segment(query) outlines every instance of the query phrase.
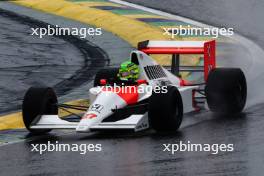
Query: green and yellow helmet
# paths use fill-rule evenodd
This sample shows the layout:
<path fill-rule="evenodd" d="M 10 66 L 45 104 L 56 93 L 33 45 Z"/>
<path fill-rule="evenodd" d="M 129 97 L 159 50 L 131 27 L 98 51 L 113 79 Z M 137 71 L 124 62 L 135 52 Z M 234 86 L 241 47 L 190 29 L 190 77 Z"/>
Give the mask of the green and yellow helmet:
<path fill-rule="evenodd" d="M 120 66 L 118 76 L 120 80 L 128 81 L 128 80 L 132 81 L 136 81 L 138 79 L 139 75 L 139 69 L 138 65 L 137 65 L 130 61 L 127 61 L 123 62 Z"/>

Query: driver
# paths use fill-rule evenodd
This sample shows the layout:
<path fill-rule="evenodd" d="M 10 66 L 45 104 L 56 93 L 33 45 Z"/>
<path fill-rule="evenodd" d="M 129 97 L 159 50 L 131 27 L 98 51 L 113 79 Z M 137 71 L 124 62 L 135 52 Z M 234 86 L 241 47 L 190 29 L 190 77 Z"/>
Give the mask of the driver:
<path fill-rule="evenodd" d="M 138 65 L 137 65 L 130 61 L 127 61 L 123 62 L 120 66 L 118 75 L 117 75 L 119 79 L 121 82 L 130 83 L 135 83 L 139 77 L 139 69 Z"/>

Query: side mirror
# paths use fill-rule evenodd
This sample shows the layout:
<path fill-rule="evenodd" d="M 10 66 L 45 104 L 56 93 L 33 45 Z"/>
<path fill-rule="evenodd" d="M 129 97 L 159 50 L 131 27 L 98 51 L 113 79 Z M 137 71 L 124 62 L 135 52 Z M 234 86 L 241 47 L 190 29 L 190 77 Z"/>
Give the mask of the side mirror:
<path fill-rule="evenodd" d="M 105 79 L 100 79 L 100 84 L 101 86 L 105 86 L 107 82 L 107 80 Z"/>
<path fill-rule="evenodd" d="M 138 80 L 137 81 L 137 85 L 146 84 L 147 84 L 147 81 L 144 79 L 140 79 Z"/>

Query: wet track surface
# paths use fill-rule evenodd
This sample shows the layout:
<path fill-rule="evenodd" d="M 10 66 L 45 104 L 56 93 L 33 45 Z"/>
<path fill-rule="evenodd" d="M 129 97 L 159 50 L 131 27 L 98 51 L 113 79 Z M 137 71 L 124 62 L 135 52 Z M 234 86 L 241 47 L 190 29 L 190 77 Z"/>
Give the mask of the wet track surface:
<path fill-rule="evenodd" d="M 34 85 L 47 85 L 52 86 L 75 73 L 79 69 L 80 69 L 84 61 L 78 49 L 63 40 L 52 37 L 41 39 L 31 36 L 31 32 L 30 27 L 5 17 L 1 13 L 0 18 L 0 34 L 1 40 L 0 45 L 0 67 L 1 65 L 0 72 L 1 81 L 0 90 L 1 97 L 0 108 L 1 112 L 9 109 L 8 106 L 16 108 L 21 102 L 22 97 L 24 96 L 25 90 Z M 66 68 L 68 72 L 63 72 Z M 44 52 L 48 50 L 50 52 Z"/>
<path fill-rule="evenodd" d="M 165 0 L 167 1 L 159 0 L 126 0 L 129 2 L 140 4 L 144 6 L 150 7 L 155 9 L 159 9 L 163 11 L 182 16 L 199 21 L 203 22 L 206 24 L 214 25 L 220 27 L 230 27 L 234 28 L 234 32 L 244 35 L 249 38 L 253 40 L 257 43 L 264 48 L 264 42 L 263 29 L 264 31 L 263 17 L 264 1 L 253 0 L 249 1 L 245 0 L 217 0 L 213 1 L 201 0 L 183 0 L 185 1 L 177 0 Z"/>
<path fill-rule="evenodd" d="M 75 134 L 68 131 L 54 131 L 47 136 L 35 137 L 28 136 L 26 130 L 7 131 L 0 134 L 6 137 L 10 136 L 13 137 L 12 133 L 19 134 L 16 140 L 22 140 L 22 142 L 1 146 L 0 151 L 0 157 L 2 161 L 0 165 L 1 170 L 0 175 L 26 175 L 30 174 L 35 175 L 159 175 L 263 175 L 262 173 L 264 162 L 264 133 L 263 128 L 264 124 L 263 97 L 262 90 L 264 82 L 263 69 L 264 61 L 260 61 L 252 60 L 250 55 L 244 52 L 245 48 L 234 47 L 227 44 L 224 46 L 218 46 L 218 49 L 225 52 L 227 56 L 218 59 L 218 65 L 233 67 L 237 66 L 242 68 L 246 74 L 249 86 L 249 103 L 244 113 L 236 116 L 220 115 L 215 115 L 209 112 L 202 112 L 198 114 L 185 115 L 180 132 L 167 134 L 157 134 L 152 131 L 148 131 L 136 134 L 124 133 Z M 222 143 L 226 144 L 230 143 L 234 144 L 234 152 L 221 152 L 217 155 L 213 155 L 208 152 L 178 152 L 173 155 L 167 152 L 163 152 L 163 148 L 162 144 L 175 143 L 179 143 L 179 141 L 197 143 L 221 144 Z M 92 152 L 82 155 L 77 152 L 48 152 L 41 155 L 36 152 L 29 152 L 32 148 L 30 143 L 46 143 L 49 141 L 66 144 L 95 144 L 97 143 L 102 144 L 102 152 Z M 196 5 L 192 4 L 187 1 L 181 1 L 177 3 L 187 8 L 190 15 L 189 17 L 196 16 L 197 10 L 201 10 L 205 8 L 209 11 L 216 6 L 221 9 L 215 2 L 206 8 L 205 4 L 200 2 Z M 203 19 L 210 24 L 217 24 L 222 25 L 228 23 L 225 21 L 221 21 L 225 15 L 229 14 L 222 11 L 207 19 L 204 14 Z M 240 12 L 236 8 L 241 5 L 233 3 L 234 5 L 225 7 L 226 12 L 233 11 Z M 166 8 L 170 11 L 178 10 L 179 6 L 171 6 L 167 0 L 167 6 L 161 8 Z M 249 38 L 253 38 L 259 35 L 258 30 L 248 32 Z M 232 19 L 236 19 L 238 14 L 231 13 Z M 234 29 L 241 30 L 241 34 L 245 32 L 243 27 Z M 157 2 L 151 5 L 159 8 Z M 260 13 L 256 9 L 253 14 Z M 179 12 L 183 13 L 183 7 Z M 239 23 L 238 25 L 243 25 L 244 22 Z M 172 4 L 178 1 L 171 1 Z M 190 8 L 195 6 L 195 10 Z M 29 139 L 24 142 L 24 138 Z M 143 2 L 152 2 L 146 0 Z"/>
<path fill-rule="evenodd" d="M 0 111 L 1 113 L 20 108 L 21 102 L 26 90 L 32 86 L 47 86 L 54 87 L 59 95 L 63 95 L 86 82 L 91 80 L 91 78 L 95 73 L 98 68 L 104 66 L 107 61 L 107 57 L 101 49 L 91 45 L 88 43 L 72 36 L 63 37 L 45 36 L 44 38 L 40 38 L 31 35 L 32 31 L 30 28 L 45 27 L 45 24 L 36 21 L 32 22 L 30 19 L 19 17 L 14 14 L 1 10 L 0 13 L 0 77 L 0 93 L 1 97 L 0 102 Z"/>
<path fill-rule="evenodd" d="M 152 131 L 148 131 L 136 134 L 121 133 L 77 134 L 70 134 L 54 131 L 49 136 L 35 137 L 32 141 L 3 146 L 1 148 L 0 156 L 3 162 L 0 162 L 1 171 L 4 175 L 8 174 L 17 175 L 26 175 L 29 173 L 36 175 L 40 174 L 47 175 L 153 175 L 237 175 L 259 175 L 263 165 L 263 143 L 264 137 L 263 133 L 259 133 L 262 129 L 264 123 L 262 119 L 263 114 L 258 114 L 247 112 L 237 117 L 219 116 L 214 116 L 210 113 L 205 112 L 194 116 L 192 115 L 185 117 L 183 127 L 180 132 L 167 134 L 157 134 Z M 234 143 L 235 152 L 220 152 L 216 155 L 213 155 L 208 152 L 177 152 L 173 155 L 168 152 L 163 152 L 164 148 L 162 144 L 177 144 L 179 141 L 197 143 L 222 144 Z M 89 152 L 84 155 L 79 154 L 79 152 L 47 152 L 41 155 L 37 152 L 29 152 L 32 148 L 31 144 L 38 144 L 47 143 L 47 141 L 58 142 L 62 144 L 102 144 L 102 152 Z M 258 111 L 260 107 L 254 107 L 251 111 Z"/>

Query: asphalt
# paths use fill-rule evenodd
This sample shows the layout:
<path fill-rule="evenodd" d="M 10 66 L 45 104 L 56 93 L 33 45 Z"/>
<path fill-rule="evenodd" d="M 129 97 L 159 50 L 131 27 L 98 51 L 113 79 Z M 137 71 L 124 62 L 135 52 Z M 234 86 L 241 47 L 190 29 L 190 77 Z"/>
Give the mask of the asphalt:
<path fill-rule="evenodd" d="M 10 110 L 11 107 L 17 109 L 25 92 L 25 90 L 34 85 L 44 85 L 53 86 L 64 79 L 68 78 L 81 68 L 84 62 L 84 59 L 79 50 L 69 43 L 61 39 L 48 37 L 43 40 L 30 35 L 30 28 L 26 25 L 17 22 L 13 19 L 7 18 L 5 14 L 1 11 L 0 16 L 0 34 L 1 40 L 0 63 L 1 67 L 0 72 L 1 72 L 0 93 L 1 94 L 0 107 L 1 112 Z M 47 50 L 51 51 L 48 54 L 43 52 Z M 70 70 L 67 73 L 60 70 Z M 64 48 L 67 52 L 63 52 Z M 53 74 L 46 74 L 51 72 Z M 12 94 L 15 96 L 10 96 Z"/>
<path fill-rule="evenodd" d="M 135 134 L 127 133 L 115 133 L 83 134 L 75 134 L 64 132 L 55 131 L 46 136 L 38 137 L 33 137 L 27 136 L 29 141 L 2 146 L 0 154 L 2 162 L 0 162 L 1 170 L 1 174 L 6 175 L 28 175 L 29 173 L 33 175 L 261 175 L 263 164 L 263 143 L 264 135 L 259 132 L 264 124 L 262 118 L 263 114 L 255 114 L 250 111 L 258 111 L 263 107 L 255 107 L 238 116 L 215 116 L 209 112 L 206 112 L 194 115 L 185 116 L 184 122 L 180 131 L 175 133 L 162 134 L 158 134 L 152 131 L 147 131 Z M 221 144 L 234 144 L 235 152 L 219 152 L 216 156 L 207 152 L 177 152 L 173 155 L 168 152 L 163 152 L 163 144 L 178 144 L 180 141 L 196 143 Z M 79 154 L 79 152 L 45 152 L 41 155 L 37 152 L 30 152 L 33 148 L 30 144 L 47 144 L 49 140 L 53 143 L 68 144 L 102 144 L 102 152 L 89 152 L 84 155 Z M 24 132 L 25 136 L 28 133 Z"/>
<path fill-rule="evenodd" d="M 0 54 L 1 60 L 1 83 L 0 88 L 1 92 L 0 112 L 4 113 L 13 110 L 19 109 L 24 95 L 28 88 L 34 86 L 45 86 L 54 87 L 59 96 L 65 95 L 71 90 L 91 80 L 97 70 L 105 66 L 109 63 L 109 59 L 102 49 L 80 39 L 80 38 L 72 36 L 63 37 L 59 36 L 55 37 L 48 36 L 43 39 L 31 35 L 32 30 L 29 28 L 43 27 L 47 26 L 45 23 L 34 21 L 25 17 L 22 17 L 8 11 L 0 10 L 0 16 L 1 50 Z"/>
<path fill-rule="evenodd" d="M 240 0 L 217 0 L 213 1 L 201 0 L 183 0 L 185 1 L 177 0 L 165 0 L 167 1 L 159 0 L 127 0 L 125 1 L 138 4 L 160 10 L 192 19 L 212 25 L 220 27 L 230 27 L 234 28 L 234 32 L 245 36 L 251 39 L 258 44 L 264 49 L 264 36 L 262 35 L 264 27 L 263 21 L 263 17 L 264 1 L 250 0 L 252 1 Z"/>
<path fill-rule="evenodd" d="M 263 66 L 263 60 L 257 60 L 252 56 L 247 53 L 247 49 L 226 44 L 225 46 L 217 46 L 227 54 L 218 59 L 218 64 L 222 66 L 235 67 L 233 66 L 241 67 L 244 71 L 246 75 L 249 87 L 249 94 L 247 107 L 243 113 L 239 115 L 216 115 L 210 112 L 204 111 L 197 114 L 190 114 L 185 116 L 181 128 L 179 132 L 163 134 L 158 134 L 151 130 L 136 134 L 124 133 L 75 134 L 68 131 L 54 131 L 50 134 L 45 136 L 31 137 L 25 130 L 7 131 L 1 133 L 2 136 L 14 138 L 13 133 L 18 134 L 16 143 L 1 146 L 0 151 L 0 156 L 1 160 L 0 165 L 1 170 L 0 175 L 98 175 L 262 175 L 262 170 L 264 162 L 263 158 L 264 138 L 263 128 L 264 122 L 263 118 L 264 113 L 263 108 L 264 107 L 262 89 L 264 83 Z M 209 3 L 203 3 L 200 1 L 166 1 L 166 3 L 159 3 L 147 0 L 143 0 L 145 5 L 155 6 L 157 8 L 162 9 L 196 19 L 200 16 L 197 11 L 204 12 L 201 20 L 207 23 L 219 26 L 226 25 L 229 18 L 224 18 L 229 12 L 232 20 L 244 15 L 237 8 L 254 7 L 254 3 L 259 3 L 251 14 L 261 14 L 261 2 L 255 1 L 232 1 L 228 3 L 224 1 L 216 1 Z M 234 152 L 221 152 L 216 155 L 211 154 L 207 152 L 178 152 L 173 155 L 167 152 L 163 152 L 163 144 L 176 143 L 180 141 L 205 144 L 204 143 L 214 144 L 229 143 L 234 144 Z M 36 152 L 29 152 L 32 148 L 30 144 L 47 143 L 48 141 L 71 144 L 102 144 L 102 152 L 90 152 L 84 155 L 74 152 L 47 152 L 42 155 Z M 258 24 L 255 31 L 248 31 L 248 37 L 254 40 L 254 35 L 261 38 L 258 27 L 263 24 Z M 244 34 L 243 21 L 233 20 L 243 27 L 235 28 L 239 33 Z M 213 14 L 208 12 L 215 9 Z M 262 47 L 261 43 L 257 43 Z"/>
<path fill-rule="evenodd" d="M 81 79 L 67 81 L 66 77 L 60 81 L 63 84 L 58 84 L 56 87 L 59 92 L 61 96 L 59 98 L 62 102 L 75 100 L 82 98 L 87 98 L 87 92 L 92 85 L 91 82 L 93 79 L 93 77 L 89 77 L 96 72 L 93 71 L 99 70 L 102 65 L 96 66 L 96 68 L 90 63 L 96 60 L 101 64 L 105 63 L 104 66 L 114 67 L 118 66 L 120 62 L 129 56 L 130 52 L 133 48 L 131 45 L 122 39 L 103 29 L 102 30 L 102 35 L 96 37 L 90 36 L 81 40 L 77 37 L 67 37 L 63 36 L 59 37 L 54 37 L 50 36 L 49 38 L 60 40 L 65 42 L 79 52 L 80 56 L 74 53 L 68 53 L 69 57 L 73 60 L 72 66 L 79 65 L 77 60 L 79 59 L 83 61 L 83 63 L 79 64 L 83 69 L 79 70 L 81 74 L 73 74 L 79 78 L 85 76 Z M 34 26 L 46 26 L 49 24 L 54 26 L 57 25 L 61 27 L 70 28 L 94 28 L 95 26 L 84 24 L 74 20 L 66 19 L 64 17 L 56 16 L 46 13 L 42 13 L 27 7 L 19 6 L 9 2 L 0 2 L 0 10 L 7 12 L 15 12 L 19 13 L 20 18 L 16 21 L 18 22 L 22 20 L 22 24 L 27 21 L 26 31 L 22 31 L 20 33 L 31 32 L 30 28 L 34 23 Z M 68 75 L 69 71 L 60 70 L 61 73 Z M 67 48 L 63 49 L 62 53 L 67 53 Z M 87 71 L 89 76 L 86 77 L 84 73 Z M 58 54 L 52 58 L 56 58 L 60 55 Z M 69 85 L 67 87 L 63 85 L 65 83 Z M 85 69 L 88 65 L 89 69 Z M 56 77 L 56 75 L 52 75 L 52 77 Z M 79 85 L 74 85 L 75 82 Z M 31 40 L 38 40 L 35 38 Z M 94 48 L 96 52 L 93 51 Z M 51 82 L 51 80 L 46 82 Z M 63 89 L 66 87 L 68 89 Z M 24 92 L 21 93 L 24 95 Z"/>

